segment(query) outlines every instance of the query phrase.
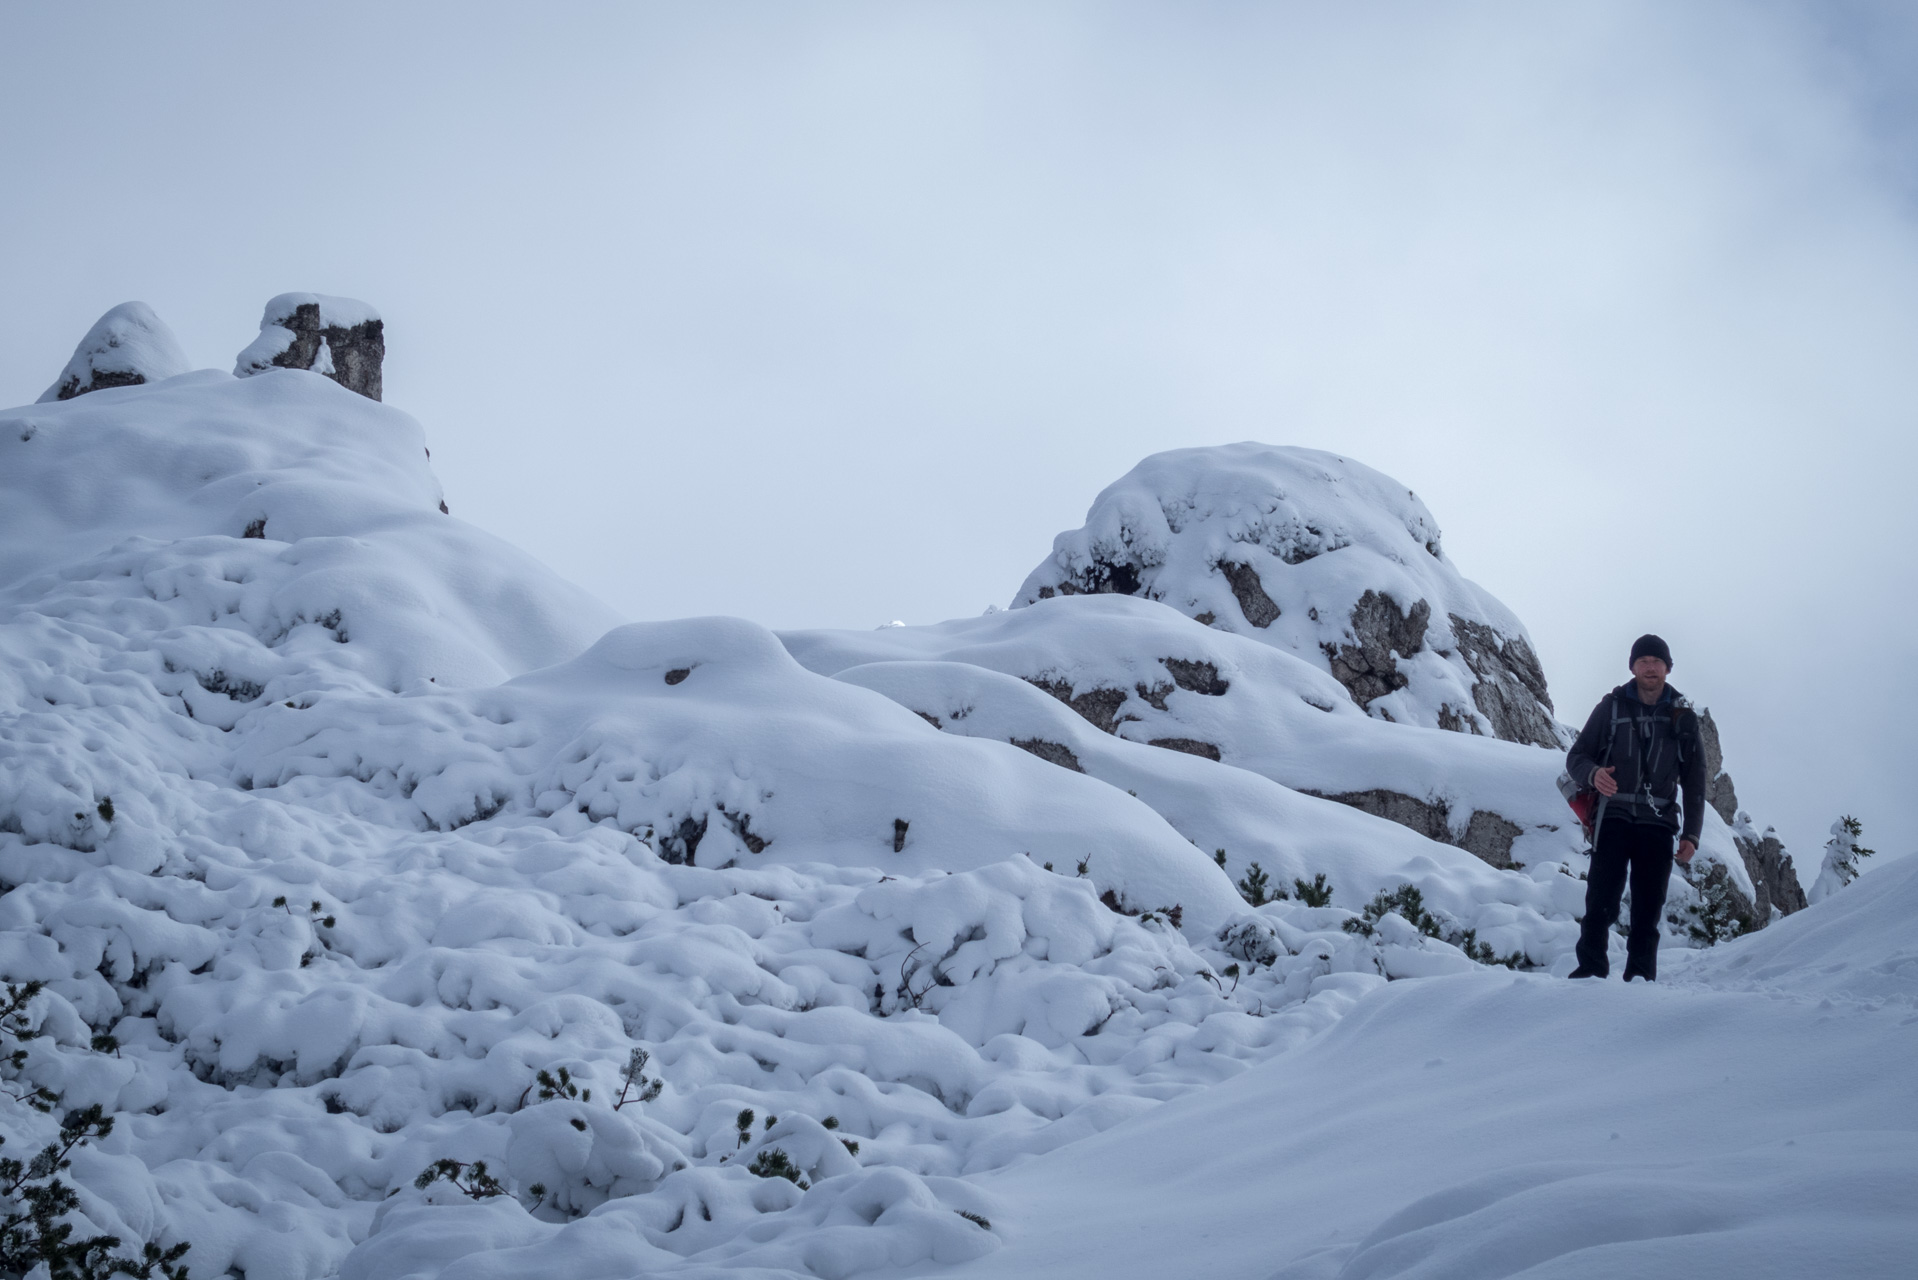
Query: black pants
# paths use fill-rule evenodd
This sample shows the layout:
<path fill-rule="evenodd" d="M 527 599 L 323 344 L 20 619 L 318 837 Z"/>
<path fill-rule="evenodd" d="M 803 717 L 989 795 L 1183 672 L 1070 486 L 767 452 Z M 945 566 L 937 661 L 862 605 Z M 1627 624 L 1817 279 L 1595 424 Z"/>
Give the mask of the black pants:
<path fill-rule="evenodd" d="M 1655 978 L 1662 913 L 1674 860 L 1674 833 L 1662 827 L 1608 818 L 1600 831 L 1591 860 L 1585 908 L 1576 954 L 1580 966 L 1601 976 L 1608 975 L 1607 938 L 1620 913 L 1621 897 L 1629 872 L 1632 902 L 1625 977 Z"/>

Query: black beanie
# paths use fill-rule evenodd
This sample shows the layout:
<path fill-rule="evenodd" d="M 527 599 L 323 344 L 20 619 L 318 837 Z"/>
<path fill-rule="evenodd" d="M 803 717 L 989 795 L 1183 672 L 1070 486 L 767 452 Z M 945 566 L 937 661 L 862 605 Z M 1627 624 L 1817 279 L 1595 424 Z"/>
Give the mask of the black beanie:
<path fill-rule="evenodd" d="M 1661 659 L 1669 670 L 1673 665 L 1669 649 L 1665 641 L 1655 634 L 1646 634 L 1636 640 L 1631 649 L 1630 663 L 1635 664 L 1640 657 L 1649 656 Z"/>

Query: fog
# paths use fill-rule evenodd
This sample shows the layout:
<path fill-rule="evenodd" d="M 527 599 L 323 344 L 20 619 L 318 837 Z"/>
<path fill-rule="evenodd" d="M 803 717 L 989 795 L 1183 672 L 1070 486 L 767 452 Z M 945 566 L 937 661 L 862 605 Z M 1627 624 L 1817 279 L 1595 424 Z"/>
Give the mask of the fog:
<path fill-rule="evenodd" d="M 1918 21 L 1897 5 L 803 5 L 7 7 L 0 32 L 0 403 L 36 398 L 101 311 L 128 298 L 152 303 L 200 365 L 229 367 L 270 295 L 296 288 L 366 298 L 387 318 L 386 399 L 423 420 L 454 512 L 520 544 L 635 619 L 727 612 L 779 627 L 929 622 L 1001 605 L 1103 487 L 1151 451 L 1248 439 L 1333 449 L 1399 477 L 1433 509 L 1451 559 L 1528 623 L 1562 718 L 1576 722 L 1623 672 L 1632 637 L 1656 630 L 1675 651 L 1674 684 L 1715 712 L 1744 807 L 1779 828 L 1809 883 L 1831 820 L 1852 812 L 1884 854 L 1918 848 L 1908 794 L 1917 674 L 1909 532 L 1918 404 Z"/>

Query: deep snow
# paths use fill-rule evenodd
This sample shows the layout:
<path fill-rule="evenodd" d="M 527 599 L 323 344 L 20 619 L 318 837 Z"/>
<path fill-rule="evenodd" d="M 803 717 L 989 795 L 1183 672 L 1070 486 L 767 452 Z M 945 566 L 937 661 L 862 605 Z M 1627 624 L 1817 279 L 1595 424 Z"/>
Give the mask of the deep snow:
<path fill-rule="evenodd" d="M 1249 1280 L 1651 1276 L 1717 1277 L 1908 1276 L 1918 1243 L 1918 1111 L 1909 1066 L 1918 1043 L 1918 954 L 1909 925 L 1918 908 L 1918 859 L 1906 859 L 1867 876 L 1852 893 L 1714 950 L 1669 956 L 1659 986 L 1583 983 L 1487 972 L 1390 985 L 1309 1045 L 1110 1132 L 983 1182 L 987 1190 L 1022 1210 L 1008 1221 L 1009 1247 L 988 1261 L 993 1274 L 1245 1277 Z"/>
<path fill-rule="evenodd" d="M 1069 592 L 938 626 L 776 634 L 735 618 L 628 625 L 532 560 L 443 512 L 418 422 L 310 372 L 269 368 L 249 378 L 192 372 L 0 415 L 0 978 L 47 982 L 23 1083 L 118 1113 L 117 1131 L 74 1161 L 87 1221 L 131 1240 L 189 1240 L 195 1276 L 884 1275 L 978 1265 L 1002 1274 L 1512 1274 L 1511 1259 L 1566 1257 L 1579 1240 L 1631 1241 L 1640 1274 L 1698 1270 L 1656 1192 L 1766 1257 L 1911 1237 L 1859 1184 L 1909 1189 L 1911 1109 L 1891 1071 L 1912 1049 L 1911 879 L 1888 867 L 1758 936 L 1705 952 L 1670 951 L 1659 990 L 1562 984 L 1582 897 L 1577 837 L 1552 786 L 1558 753 L 1494 736 L 1454 623 L 1439 622 L 1402 686 L 1361 709 L 1324 652 L 1330 631 L 1196 621 L 1218 546 L 1149 565 L 1178 601 Z M 1516 645 L 1524 629 L 1443 560 L 1430 514 L 1381 474 L 1350 464 L 1313 490 L 1320 454 L 1241 446 L 1150 459 L 1140 472 L 1196 492 L 1283 473 L 1294 514 L 1258 526 L 1283 620 L 1307 568 L 1323 603 L 1399 586 Z M 1389 914 L 1367 936 L 1342 927 L 1376 892 L 1418 886 L 1442 933 L 1537 969 L 1489 969 Z M 1443 816 L 1438 840 L 1326 798 L 1401 792 Z M 1232 886 L 1257 862 L 1280 888 L 1323 874 L 1334 905 L 1247 904 Z M 413 1177 L 436 1158 L 485 1159 L 511 1194 L 481 1199 Z M 634 1046 L 664 1083 L 658 1099 L 612 1107 Z M 38 1145 L 53 1122 L 11 1106 L 0 1113 L 11 1149 Z M 1703 855 L 1744 876 L 1725 825 L 1709 814 Z M 536 1073 L 564 1068 L 591 1097 L 540 1097 Z M 809 1186 L 746 1168 L 777 1148 Z M 1499 867 L 1457 846 L 1504 831 Z M 1590 1236 L 1576 1210 L 1594 1198 L 1615 1207 Z"/>

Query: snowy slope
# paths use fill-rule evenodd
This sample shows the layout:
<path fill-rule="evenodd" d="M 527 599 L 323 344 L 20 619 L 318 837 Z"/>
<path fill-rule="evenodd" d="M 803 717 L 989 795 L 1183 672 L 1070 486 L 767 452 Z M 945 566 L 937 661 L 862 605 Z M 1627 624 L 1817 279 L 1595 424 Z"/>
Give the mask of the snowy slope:
<path fill-rule="evenodd" d="M 1175 1102 L 1114 1131 L 983 1181 L 984 1189 L 1021 1210 L 1005 1222 L 1009 1246 L 989 1261 L 991 1275 L 1212 1276 L 1225 1280 L 1481 1277 L 1904 1277 L 1918 1253 L 1918 1106 L 1909 1068 L 1918 1047 L 1918 963 L 1908 924 L 1918 907 L 1918 860 L 1906 859 L 1759 934 L 1679 957 L 1657 988 L 1480 972 L 1378 991 L 1320 1039 L 1206 1093 Z"/>
<path fill-rule="evenodd" d="M 1564 970 L 1582 893 L 1576 844 L 1551 787 L 1556 753 L 1425 722 L 1406 708 L 1476 694 L 1446 656 L 1368 716 L 1323 655 L 1123 594 L 1079 592 L 936 627 L 780 634 L 732 618 L 629 625 L 537 563 L 445 512 L 418 422 L 316 370 L 164 374 L 0 414 L 0 979 L 41 982 L 23 1067 L 0 1066 L 9 1093 L 43 1087 L 116 1116 L 114 1133 L 74 1155 L 83 1229 L 190 1247 L 196 1277 L 853 1276 L 1006 1265 L 1008 1274 L 1062 1274 L 1038 1247 L 1055 1222 L 1098 1234 L 1171 1114 L 1216 1155 L 1246 1144 L 1217 1108 L 1274 1088 L 1306 1129 L 1364 1131 L 1366 1087 L 1434 1043 L 1461 1063 L 1445 1122 L 1461 1132 L 1505 1059 L 1556 1106 L 1579 1075 L 1554 1053 L 1604 1034 L 1632 1046 L 1643 1008 L 1736 1009 L 1754 1046 L 1805 1034 L 1803 1000 L 1843 990 L 1848 1019 L 1909 991 L 1908 957 L 1860 952 L 1902 917 L 1865 905 L 1898 879 L 1877 873 L 1762 939 L 1670 960 L 1682 987 L 1626 997 L 1474 964 L 1454 941 L 1540 968 Z M 1419 1184 L 1387 1139 L 1377 1141 L 1377 1194 L 1323 1214 L 1337 1263 Z M 1523 631 L 1425 549 L 1412 582 L 1459 617 Z M 1439 938 L 1393 913 L 1347 927 L 1375 893 L 1419 887 Z M 413 1180 L 438 1159 L 488 1162 L 502 1195 Z M 9 1151 L 37 1149 L 57 1120 L 0 1100 Z M 659 1096 L 616 1105 L 633 1050 L 644 1049 Z M 1341 1186 L 1282 1134 L 1257 1142 L 1334 1193 Z M 1258 863 L 1287 897 L 1253 909 L 1233 886 Z M 1254 1280 L 1305 1253 L 1268 1253 L 1219 1256 Z M 1423 831 L 1367 810 L 1386 794 L 1412 804 Z M 1707 828 L 1707 853 L 1738 865 L 1722 823 Z M 1303 903 L 1293 884 L 1319 875 L 1333 905 Z M 1386 531 L 1412 507 L 1381 490 Z M 1498 1192 L 1547 1197 L 1563 1177 Z M 1807 963 L 1831 990 L 1791 985 Z M 1620 1106 L 1645 1089 L 1617 1071 Z"/>

